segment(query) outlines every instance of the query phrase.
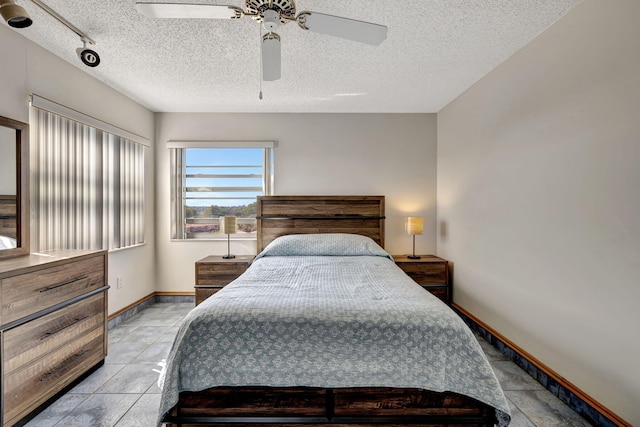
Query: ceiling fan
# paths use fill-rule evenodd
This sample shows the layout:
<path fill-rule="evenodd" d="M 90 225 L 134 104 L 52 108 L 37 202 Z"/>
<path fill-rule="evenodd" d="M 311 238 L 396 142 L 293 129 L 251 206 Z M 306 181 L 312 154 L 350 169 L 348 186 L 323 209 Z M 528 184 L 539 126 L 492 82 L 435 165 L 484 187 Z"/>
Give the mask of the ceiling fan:
<path fill-rule="evenodd" d="M 136 9 L 144 15 L 151 18 L 215 19 L 239 19 L 245 16 L 249 17 L 262 24 L 267 32 L 262 37 L 261 53 L 262 57 L 262 78 L 266 81 L 273 81 L 281 78 L 281 55 L 280 36 L 274 32 L 278 27 L 292 21 L 296 22 L 301 29 L 338 37 L 372 45 L 380 45 L 387 37 L 387 27 L 382 25 L 319 13 L 306 11 L 296 14 L 296 8 L 294 0 L 246 0 L 246 11 L 239 7 L 228 5 L 197 4 L 181 3 L 164 3 L 144 1 L 136 1 Z"/>

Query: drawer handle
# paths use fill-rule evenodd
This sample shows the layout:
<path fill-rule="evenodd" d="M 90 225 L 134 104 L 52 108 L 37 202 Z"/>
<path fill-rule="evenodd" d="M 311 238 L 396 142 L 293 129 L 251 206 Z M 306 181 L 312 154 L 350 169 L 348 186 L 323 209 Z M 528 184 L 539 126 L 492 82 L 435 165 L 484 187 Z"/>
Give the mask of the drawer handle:
<path fill-rule="evenodd" d="M 48 372 L 42 376 L 39 380 L 39 382 L 43 382 L 47 380 L 59 372 L 67 368 L 71 364 L 79 358 L 83 356 L 88 351 L 84 350 L 74 355 L 66 360 L 60 365 L 56 368 Z"/>
<path fill-rule="evenodd" d="M 78 323 L 85 319 L 89 318 L 89 314 L 85 316 L 80 318 L 77 318 L 73 321 L 59 328 L 52 331 L 46 333 L 40 337 L 40 340 L 44 340 Z"/>
<path fill-rule="evenodd" d="M 46 292 L 65 286 L 76 283 L 83 280 L 87 280 L 90 278 L 87 276 L 84 276 L 77 278 L 70 281 L 55 285 L 44 288 L 39 291 L 41 293 Z"/>

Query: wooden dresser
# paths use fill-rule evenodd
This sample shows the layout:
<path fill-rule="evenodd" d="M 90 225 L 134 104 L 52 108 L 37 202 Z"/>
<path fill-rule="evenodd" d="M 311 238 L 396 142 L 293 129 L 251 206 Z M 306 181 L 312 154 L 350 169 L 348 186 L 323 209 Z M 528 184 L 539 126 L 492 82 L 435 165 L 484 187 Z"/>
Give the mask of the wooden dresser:
<path fill-rule="evenodd" d="M 448 260 L 432 255 L 420 255 L 420 259 L 412 259 L 405 255 L 394 255 L 393 257 L 396 264 L 417 283 L 421 285 L 426 290 L 432 293 L 446 303 L 450 305 L 452 301 L 452 293 Z"/>
<path fill-rule="evenodd" d="M 196 305 L 200 304 L 204 300 L 218 291 L 242 274 L 246 270 L 253 260 L 254 256 L 237 256 L 228 260 L 220 256 L 208 256 L 196 262 L 195 267 L 195 283 Z"/>
<path fill-rule="evenodd" d="M 103 363 L 107 353 L 107 251 L 56 251 L 43 254 L 34 254 L 0 261 L 0 302 L 1 368 L 2 427 L 13 426 L 50 402 L 53 397 L 86 373 Z"/>

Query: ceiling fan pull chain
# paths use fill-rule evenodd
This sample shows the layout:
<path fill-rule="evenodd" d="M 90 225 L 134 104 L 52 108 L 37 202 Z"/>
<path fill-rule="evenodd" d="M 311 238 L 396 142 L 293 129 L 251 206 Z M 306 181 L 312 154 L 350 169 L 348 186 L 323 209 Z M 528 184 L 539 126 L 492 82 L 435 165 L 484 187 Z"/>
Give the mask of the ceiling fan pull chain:
<path fill-rule="evenodd" d="M 262 80 L 263 80 L 262 76 L 263 72 L 262 69 L 263 65 L 262 63 L 263 59 L 262 54 L 262 47 L 263 43 L 262 36 L 261 24 L 259 22 L 258 26 L 259 30 L 260 55 L 260 66 L 259 83 L 260 89 L 259 96 L 259 100 L 263 100 L 262 87 Z"/>

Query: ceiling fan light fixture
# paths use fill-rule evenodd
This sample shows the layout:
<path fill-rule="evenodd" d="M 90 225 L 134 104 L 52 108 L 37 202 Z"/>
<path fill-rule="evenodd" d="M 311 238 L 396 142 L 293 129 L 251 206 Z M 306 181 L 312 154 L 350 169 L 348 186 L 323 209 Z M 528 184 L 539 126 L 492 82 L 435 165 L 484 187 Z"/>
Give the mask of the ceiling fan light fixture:
<path fill-rule="evenodd" d="M 20 6 L 15 4 L 13 0 L 0 0 L 0 14 L 7 23 L 10 26 L 14 28 L 25 28 L 30 26 L 33 22 L 28 14 L 25 9 Z"/>
<path fill-rule="evenodd" d="M 281 47 L 280 38 L 278 34 L 271 32 L 264 35 L 262 41 L 262 55 L 263 81 L 273 81 L 281 79 Z"/>

